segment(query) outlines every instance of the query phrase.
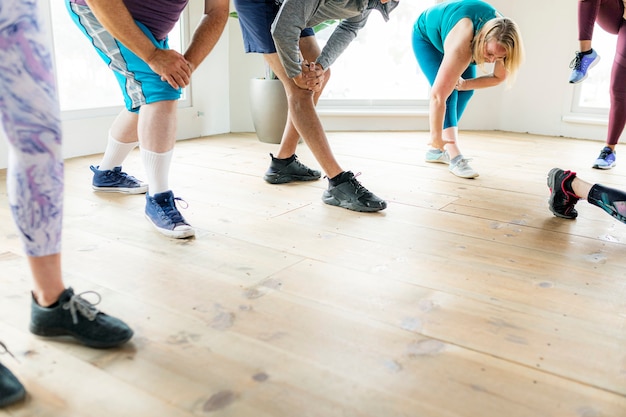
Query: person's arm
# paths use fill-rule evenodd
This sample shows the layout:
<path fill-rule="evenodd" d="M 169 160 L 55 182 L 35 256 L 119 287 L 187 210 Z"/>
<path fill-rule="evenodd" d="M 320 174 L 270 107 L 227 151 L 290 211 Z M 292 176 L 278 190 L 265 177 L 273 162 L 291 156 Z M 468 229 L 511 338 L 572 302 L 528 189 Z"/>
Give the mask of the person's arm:
<path fill-rule="evenodd" d="M 366 10 L 362 15 L 347 19 L 341 21 L 329 38 L 320 55 L 316 61 L 319 64 L 325 69 L 329 68 L 335 61 L 345 50 L 352 41 L 356 38 L 358 31 L 364 27 L 370 14 L 371 10 Z"/>
<path fill-rule="evenodd" d="M 472 57 L 471 44 L 473 37 L 473 25 L 470 19 L 464 18 L 459 21 L 449 33 L 444 43 L 444 57 L 432 87 L 430 95 L 429 120 L 431 140 L 430 146 L 443 150 L 445 144 L 442 136 L 443 130 L 443 124 L 446 107 L 446 101 L 456 87 L 458 81 L 471 62 Z"/>
<path fill-rule="evenodd" d="M 191 67 L 192 71 L 196 69 L 212 50 L 220 38 L 228 19 L 229 7 L 229 0 L 205 0 L 204 15 L 193 33 L 191 41 L 184 55 Z"/>
<path fill-rule="evenodd" d="M 280 9 L 272 25 L 271 30 L 278 55 L 288 77 L 293 79 L 301 74 L 302 70 L 302 63 L 299 45 L 301 31 L 306 27 L 306 23 L 314 13 L 320 0 L 285 0 Z"/>
<path fill-rule="evenodd" d="M 494 62 L 494 68 L 492 73 L 471 79 L 464 79 L 460 78 L 457 84 L 456 89 L 460 91 L 467 90 L 472 90 L 491 87 L 498 85 L 505 81 L 507 77 L 507 73 L 503 61 L 499 60 Z"/>
<path fill-rule="evenodd" d="M 173 50 L 161 49 L 155 46 L 137 25 L 127 8 L 122 0 L 86 0 L 86 2 L 100 23 L 110 34 L 127 48 L 149 65 L 151 69 L 174 88 L 185 87 L 189 82 L 191 71 L 186 59 L 179 53 Z"/>

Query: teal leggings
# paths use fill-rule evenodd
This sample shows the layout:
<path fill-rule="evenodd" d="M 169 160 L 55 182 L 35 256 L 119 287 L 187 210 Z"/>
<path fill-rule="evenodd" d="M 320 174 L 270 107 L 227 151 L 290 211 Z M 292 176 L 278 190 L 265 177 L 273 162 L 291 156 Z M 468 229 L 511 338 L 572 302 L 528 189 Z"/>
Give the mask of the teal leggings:
<path fill-rule="evenodd" d="M 422 71 L 432 87 L 434 83 L 443 59 L 443 53 L 438 50 L 427 40 L 422 37 L 418 32 L 414 31 L 412 40 L 414 53 L 418 63 Z M 456 127 L 469 101 L 473 94 L 473 90 L 467 91 L 460 91 L 454 90 L 451 95 L 447 98 L 446 105 L 446 110 L 443 128 Z M 476 72 L 475 65 L 470 65 L 461 76 L 465 79 L 476 78 Z"/>

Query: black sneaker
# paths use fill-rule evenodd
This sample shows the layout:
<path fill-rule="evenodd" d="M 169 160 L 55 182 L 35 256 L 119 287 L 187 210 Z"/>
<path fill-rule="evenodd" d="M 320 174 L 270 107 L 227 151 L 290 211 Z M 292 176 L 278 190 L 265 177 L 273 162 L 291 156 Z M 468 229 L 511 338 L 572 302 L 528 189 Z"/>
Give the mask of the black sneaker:
<path fill-rule="evenodd" d="M 22 400 L 25 396 L 26 392 L 23 386 L 11 372 L 10 370 L 5 367 L 0 362 L 0 409 Z M 0 342 L 0 347 L 5 351 L 0 353 L 9 353 L 9 355 L 13 356 L 2 342 Z"/>
<path fill-rule="evenodd" d="M 549 200 L 549 207 L 551 211 L 555 216 L 568 219 L 575 219 L 578 214 L 574 207 L 579 199 L 572 191 L 569 191 L 565 184 L 567 181 L 571 181 L 576 177 L 576 173 L 569 171 L 564 171 L 558 168 L 553 168 L 549 173 L 547 179 L 547 184 L 551 192 Z"/>
<path fill-rule="evenodd" d="M 30 330 L 33 334 L 46 337 L 59 336 L 72 336 L 84 345 L 95 348 L 108 348 L 120 345 L 131 339 L 133 332 L 125 323 L 118 319 L 107 315 L 96 309 L 94 305 L 80 296 L 85 293 L 75 295 L 72 288 L 68 288 L 61 295 L 56 303 L 50 307 L 41 307 L 33 297 L 32 301 Z M 99 296 L 96 292 L 88 291 Z"/>
<path fill-rule="evenodd" d="M 272 184 L 282 184 L 297 181 L 311 181 L 321 179 L 321 172 L 307 167 L 299 161 L 296 155 L 292 156 L 295 158 L 291 162 L 284 164 L 270 153 L 272 160 L 269 168 L 264 175 L 264 180 Z"/>
<path fill-rule="evenodd" d="M 355 176 L 353 173 L 348 171 L 343 174 L 348 176 L 348 180 L 339 184 L 334 186 L 329 181 L 329 188 L 323 192 L 322 201 L 327 204 L 342 207 L 351 210 L 361 212 L 375 212 L 383 210 L 387 207 L 387 203 L 362 186 L 356 178 L 360 173 Z"/>

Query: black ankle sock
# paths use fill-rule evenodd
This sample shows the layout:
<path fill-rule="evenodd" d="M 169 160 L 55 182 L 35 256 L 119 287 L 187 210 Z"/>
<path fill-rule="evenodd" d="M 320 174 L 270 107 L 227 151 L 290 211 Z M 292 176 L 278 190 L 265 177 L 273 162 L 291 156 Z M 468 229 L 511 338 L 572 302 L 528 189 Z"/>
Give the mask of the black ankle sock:
<path fill-rule="evenodd" d="M 581 52 L 579 52 L 583 55 L 588 55 L 592 53 L 593 49 L 592 48 L 587 51 Z"/>
<path fill-rule="evenodd" d="M 289 164 L 295 160 L 296 156 L 294 153 L 293 155 L 288 158 L 280 159 L 282 158 L 277 158 L 272 155 L 272 162 L 275 163 L 279 164 L 284 166 Z"/>
<path fill-rule="evenodd" d="M 349 180 L 351 177 L 348 172 L 344 171 L 334 177 L 329 179 L 329 181 L 332 186 L 336 186 L 341 184 Z"/>

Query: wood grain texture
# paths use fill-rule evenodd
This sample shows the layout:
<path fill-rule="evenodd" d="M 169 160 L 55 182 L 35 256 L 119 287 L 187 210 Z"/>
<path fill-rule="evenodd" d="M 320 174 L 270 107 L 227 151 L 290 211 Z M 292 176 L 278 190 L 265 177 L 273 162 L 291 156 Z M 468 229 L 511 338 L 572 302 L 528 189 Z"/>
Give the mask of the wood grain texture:
<path fill-rule="evenodd" d="M 75 417 L 94 416 L 397 417 L 626 417 L 626 226 L 583 200 L 578 205 L 579 217 L 574 222 L 553 217 L 547 206 L 546 173 L 555 166 L 575 170 L 588 181 L 626 189 L 626 171 L 621 164 L 609 172 L 590 169 L 602 143 L 504 132 L 462 132 L 460 145 L 481 177 L 470 181 L 450 175 L 445 165 L 423 162 L 428 136 L 425 132 L 330 132 L 331 144 L 343 168 L 358 173 L 362 184 L 390 203 L 385 211 L 368 215 L 325 205 L 320 201 L 327 180 L 298 184 L 270 185 L 261 180 L 275 146 L 259 142 L 252 134 L 228 134 L 178 142 L 174 155 L 170 186 L 189 206 L 181 212 L 198 231 L 195 240 L 172 240 L 159 235 L 144 218 L 145 197 L 93 193 L 88 165 L 99 163 L 100 155 L 67 160 L 63 256 L 66 283 L 77 291 L 96 290 L 103 296 L 102 310 L 126 320 L 136 332 L 132 341 L 120 349 L 90 350 L 69 341 L 37 338 L 28 332 L 30 276 L 8 208 L 4 171 L 0 171 L 0 270 L 0 338 L 19 359 L 0 358 L 24 382 L 29 393 L 26 402 L 0 411 L 0 416 Z M 137 151 L 131 153 L 123 170 L 144 178 Z M 299 159 L 313 168 L 319 167 L 304 144 L 299 146 Z"/>

